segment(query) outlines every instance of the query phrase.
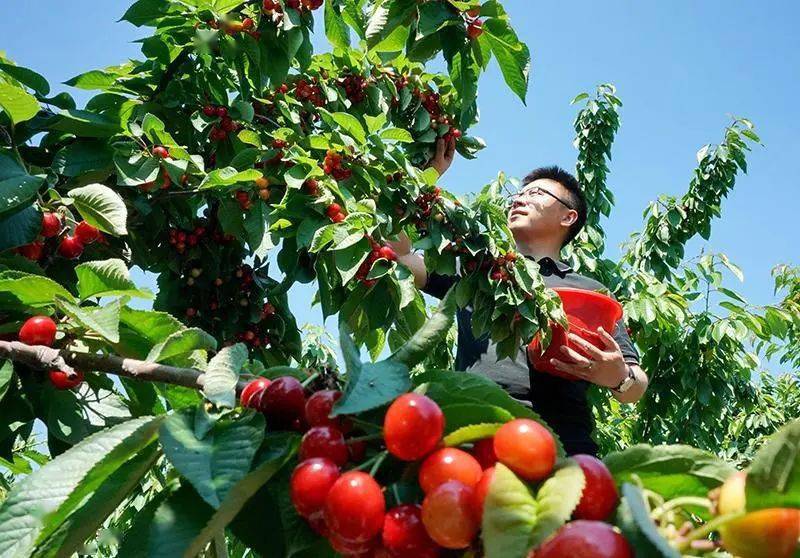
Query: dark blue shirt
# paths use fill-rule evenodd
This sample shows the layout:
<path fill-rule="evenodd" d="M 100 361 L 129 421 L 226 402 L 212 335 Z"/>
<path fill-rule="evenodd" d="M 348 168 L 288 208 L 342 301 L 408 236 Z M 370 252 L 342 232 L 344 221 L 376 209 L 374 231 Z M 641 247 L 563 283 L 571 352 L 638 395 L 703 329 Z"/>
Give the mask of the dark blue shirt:
<path fill-rule="evenodd" d="M 568 454 L 583 453 L 597 455 L 598 447 L 592 438 L 594 419 L 587 397 L 588 381 L 572 381 L 536 371 L 525 357 L 527 367 L 505 365 L 491 366 L 484 373 L 504 388 L 511 396 L 525 404 L 540 415 L 559 436 Z M 466 371 L 489 352 L 489 334 L 477 339 L 473 336 L 471 325 L 472 310 L 465 308 L 457 311 L 458 335 L 457 339 L 456 370 Z M 605 289 L 602 284 L 590 278 L 575 273 L 569 265 L 549 258 L 539 259 L 540 272 L 547 287 L 570 287 L 596 291 Z M 613 336 L 622 350 L 625 361 L 629 364 L 639 364 L 639 356 L 626 330 L 623 320 L 619 320 Z M 432 273 L 422 291 L 441 299 L 458 280 L 460 276 L 446 276 Z"/>

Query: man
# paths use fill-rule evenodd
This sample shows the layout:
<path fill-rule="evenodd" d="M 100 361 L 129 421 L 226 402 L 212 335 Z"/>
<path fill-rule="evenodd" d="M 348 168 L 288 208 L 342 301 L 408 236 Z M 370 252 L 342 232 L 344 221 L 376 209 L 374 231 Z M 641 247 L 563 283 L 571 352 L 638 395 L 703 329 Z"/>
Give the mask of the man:
<path fill-rule="evenodd" d="M 595 424 L 587 398 L 587 389 L 591 383 L 607 388 L 612 396 L 622 403 L 633 403 L 639 400 L 647 389 L 648 377 L 639 365 L 639 357 L 621 319 L 613 332 L 598 331 L 606 345 L 601 349 L 570 333 L 571 342 L 583 348 L 591 356 L 587 358 L 568 347 L 562 348 L 563 357 L 550 362 L 560 370 L 574 375 L 578 381 L 571 381 L 534 370 L 527 356 L 526 345 L 521 346 L 517 361 L 508 358 L 499 361 L 494 347 L 487 335 L 480 339 L 474 339 L 471 329 L 471 308 L 458 311 L 458 339 L 456 368 L 486 375 L 498 383 L 513 397 L 528 405 L 546 421 L 559 436 L 568 454 L 582 453 L 596 455 L 598 448 L 591 436 Z M 586 221 L 586 201 L 577 180 L 569 173 L 557 167 L 547 167 L 534 170 L 524 179 L 522 189 L 510 200 L 508 220 L 519 254 L 538 262 L 545 284 L 549 287 L 571 287 L 597 291 L 605 288 L 599 282 L 576 273 L 559 259 L 561 249 L 576 237 Z M 416 285 L 430 295 L 441 298 L 458 279 L 427 272 L 423 257 L 411 252 L 409 239 L 403 235 L 393 244 L 401 262 L 413 271 Z M 443 174 L 453 161 L 453 146 L 440 141 L 431 165 Z"/>

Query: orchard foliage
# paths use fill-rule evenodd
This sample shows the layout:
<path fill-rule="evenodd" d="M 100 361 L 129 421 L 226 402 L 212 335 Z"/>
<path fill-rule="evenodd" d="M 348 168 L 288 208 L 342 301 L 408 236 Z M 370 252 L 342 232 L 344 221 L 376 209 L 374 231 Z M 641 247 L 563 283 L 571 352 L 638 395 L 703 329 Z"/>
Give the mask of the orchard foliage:
<path fill-rule="evenodd" d="M 566 458 L 559 441 L 539 418 L 484 377 L 452 372 L 455 308 L 472 306 L 475 334 L 488 333 L 503 357 L 565 317 L 556 294 L 545 288 L 535 263 L 517 256 L 506 219 L 507 178 L 503 175 L 466 201 L 438 187 L 436 171 L 427 167 L 438 140 L 454 141 L 461 156 L 474 158 L 484 143 L 468 133 L 477 120 L 478 79 L 494 58 L 510 90 L 525 101 L 531 59 L 499 1 L 266 0 L 262 2 L 137 0 L 122 19 L 153 32 L 142 40 L 142 59 L 76 76 L 67 85 L 97 93 L 80 109 L 68 93 L 53 94 L 44 76 L 0 58 L 0 463 L 4 468 L 0 514 L 0 556 L 66 556 L 76 552 L 121 556 L 235 555 L 324 556 L 369 552 L 419 556 L 449 548 L 448 555 L 525 556 L 534 547 L 544 554 L 594 535 L 643 556 L 719 553 L 716 531 L 734 548 L 739 523 L 800 506 L 797 478 L 797 383 L 791 376 L 752 381 L 761 354 L 797 366 L 800 319 L 798 270 L 783 265 L 774 271 L 780 303 L 756 308 L 724 284 L 723 270 L 741 278 L 741 271 L 721 253 L 684 260 L 685 244 L 698 234 L 706 238 L 756 136 L 749 120 L 734 120 L 719 145 L 702 149 L 686 195 L 654 202 L 619 264 L 600 257 L 606 243 L 601 221 L 612 213 L 614 198 L 606 177 L 622 104 L 610 84 L 576 98 L 577 173 L 591 203 L 587 226 L 566 255 L 581 272 L 598 277 L 621 300 L 652 385 L 644 401 L 630 410 L 598 393 L 596 407 L 606 462 Z M 429 269 L 464 276 L 437 309 L 430 310 L 386 240 L 403 230 L 423 252 Z M 298 327 L 288 301 L 292 285 L 313 282 L 324 317 L 338 316 L 343 366 L 340 370 L 324 330 Z M 718 505 L 715 491 L 733 471 L 717 454 L 751 464 L 742 495 L 737 506 Z M 134 266 L 157 277 L 155 294 L 130 279 Z M 322 25 L 332 51 L 313 53 L 314 26 Z M 425 64 L 440 57 L 447 73 L 431 73 Z M 789 423 L 760 449 L 762 438 Z"/>

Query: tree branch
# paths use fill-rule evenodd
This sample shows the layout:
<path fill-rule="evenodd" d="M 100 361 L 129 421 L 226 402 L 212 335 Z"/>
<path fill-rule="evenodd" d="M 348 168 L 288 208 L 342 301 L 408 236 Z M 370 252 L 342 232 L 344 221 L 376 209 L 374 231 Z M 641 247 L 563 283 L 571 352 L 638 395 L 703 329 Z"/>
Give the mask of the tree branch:
<path fill-rule="evenodd" d="M 126 358 L 115 355 L 104 355 L 84 353 L 62 349 L 56 349 L 44 346 L 27 345 L 17 341 L 0 341 L 0 358 L 7 358 L 13 361 L 25 364 L 33 368 L 44 370 L 60 369 L 71 375 L 77 370 L 96 371 L 146 381 L 167 383 L 199 390 L 203 389 L 205 375 L 203 371 L 192 368 L 183 368 Z M 249 375 L 243 375 L 239 380 L 236 389 L 238 394 L 253 377 Z"/>

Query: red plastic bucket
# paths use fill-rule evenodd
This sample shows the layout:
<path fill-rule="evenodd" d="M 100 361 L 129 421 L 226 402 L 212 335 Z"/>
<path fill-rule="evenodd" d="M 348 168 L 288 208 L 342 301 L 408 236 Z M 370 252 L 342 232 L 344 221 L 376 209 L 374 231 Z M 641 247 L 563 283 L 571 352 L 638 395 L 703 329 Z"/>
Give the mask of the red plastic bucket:
<path fill-rule="evenodd" d="M 565 331 L 560 325 L 554 324 L 552 342 L 542 354 L 538 336 L 528 345 L 528 355 L 534 368 L 538 371 L 547 373 L 574 381 L 578 379 L 573 375 L 560 371 L 549 362 L 554 358 L 567 362 L 571 362 L 570 358 L 560 350 L 562 346 L 567 345 L 583 356 L 588 356 L 581 348 L 568 341 L 567 332 L 572 332 L 599 348 L 606 347 L 601 336 L 595 332 L 600 327 L 613 334 L 616 324 L 623 314 L 622 306 L 613 298 L 594 291 L 571 288 L 555 288 L 554 291 L 560 296 L 569 325 L 569 329 Z"/>

